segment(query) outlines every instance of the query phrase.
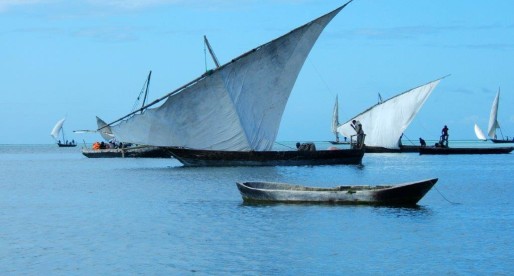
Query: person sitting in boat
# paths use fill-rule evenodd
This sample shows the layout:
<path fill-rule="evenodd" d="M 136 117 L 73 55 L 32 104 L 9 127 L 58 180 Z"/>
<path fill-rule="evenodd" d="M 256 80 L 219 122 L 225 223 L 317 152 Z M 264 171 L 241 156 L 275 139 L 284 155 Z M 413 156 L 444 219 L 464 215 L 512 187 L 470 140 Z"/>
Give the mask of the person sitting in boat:
<path fill-rule="evenodd" d="M 298 151 L 316 151 L 316 149 L 315 144 L 311 142 L 307 143 L 301 143 L 297 142 L 296 145 Z"/>
<path fill-rule="evenodd" d="M 352 122 L 351 126 L 353 127 L 357 134 L 357 148 L 362 148 L 364 140 L 364 135 L 365 135 L 361 124 L 360 121 L 354 120 L 352 120 Z"/>
<path fill-rule="evenodd" d="M 100 148 L 100 143 L 99 142 L 95 142 L 92 147 L 94 150 L 99 150 Z"/>
<path fill-rule="evenodd" d="M 72 145 L 76 144 L 75 143 L 74 138 L 71 142 Z"/>
<path fill-rule="evenodd" d="M 444 125 L 444 126 L 441 132 L 442 132 L 442 134 L 440 138 L 440 142 L 439 144 L 443 147 L 448 147 L 448 136 L 449 138 L 448 130 L 449 130 L 447 126 L 448 125 Z"/>
<path fill-rule="evenodd" d="M 419 138 L 420 144 L 421 147 L 426 147 L 426 141 L 422 138 L 421 137 Z"/>

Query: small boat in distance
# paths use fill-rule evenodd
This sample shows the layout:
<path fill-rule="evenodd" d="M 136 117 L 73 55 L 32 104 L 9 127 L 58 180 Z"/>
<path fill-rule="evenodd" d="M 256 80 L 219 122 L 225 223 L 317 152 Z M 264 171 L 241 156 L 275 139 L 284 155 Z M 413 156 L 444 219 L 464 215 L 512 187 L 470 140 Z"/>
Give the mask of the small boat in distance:
<path fill-rule="evenodd" d="M 416 205 L 421 199 L 437 182 L 438 178 L 431 179 L 396 185 L 365 186 L 339 186 L 326 188 L 320 187 L 312 187 L 270 182 L 237 182 L 236 184 L 244 201 L 246 202 L 267 203 L 318 203 L 343 204 L 393 205 L 406 206 Z"/>
<path fill-rule="evenodd" d="M 504 138 L 501 129 L 500 125 L 497 119 L 497 116 L 499 104 L 500 89 L 498 89 L 498 91 L 492 105 L 489 122 L 488 127 L 488 134 L 491 139 L 490 140 L 494 143 L 514 143 L 514 136 L 512 139 L 508 139 L 508 137 Z M 500 133 L 502 137 L 502 139 L 497 139 L 496 130 L 496 129 L 500 129 Z"/>
<path fill-rule="evenodd" d="M 419 155 L 439 155 L 462 154 L 508 154 L 514 150 L 514 147 L 498 147 L 476 148 L 461 148 L 439 147 L 419 147 Z"/>
<path fill-rule="evenodd" d="M 59 147 L 76 147 L 77 145 L 73 139 L 70 143 L 69 141 L 65 139 L 63 125 L 66 119 L 67 118 L 62 118 L 64 119 L 59 120 L 53 128 L 50 134 L 54 139 Z M 59 137 L 60 132 L 62 135 L 62 143 Z"/>
<path fill-rule="evenodd" d="M 339 139 L 339 133 L 337 130 L 337 129 L 339 125 L 339 121 L 338 102 L 338 96 L 336 95 L 335 105 L 334 106 L 332 120 L 332 128 L 331 126 L 332 132 L 335 136 L 335 141 L 328 141 L 332 144 L 347 144 L 350 142 L 346 142 L 346 136 L 343 143 Z"/>

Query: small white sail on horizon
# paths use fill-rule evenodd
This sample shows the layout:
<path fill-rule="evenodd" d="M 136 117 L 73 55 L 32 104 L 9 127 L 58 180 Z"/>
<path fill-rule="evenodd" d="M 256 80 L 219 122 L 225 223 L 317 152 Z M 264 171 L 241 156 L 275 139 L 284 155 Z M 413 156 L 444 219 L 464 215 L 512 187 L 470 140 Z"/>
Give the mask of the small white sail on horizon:
<path fill-rule="evenodd" d="M 478 139 L 484 141 L 488 140 L 487 139 L 484 133 L 483 132 L 475 122 L 474 129 L 474 131 L 477 138 Z"/>
<path fill-rule="evenodd" d="M 174 146 L 198 149 L 243 151 L 248 150 L 260 151 L 271 150 L 276 138 L 285 107 L 300 71 L 310 51 L 324 28 L 350 1 L 342 6 L 280 37 L 249 51 L 225 64 L 210 71 L 142 108 L 141 114 L 131 113 L 109 124 L 114 135 L 119 141 L 156 146 Z M 160 101 L 164 101 L 159 107 L 149 108 Z"/>
<path fill-rule="evenodd" d="M 409 90 L 386 100 L 371 107 L 338 127 L 338 131 L 346 137 L 350 137 L 356 133 L 351 124 L 352 120 L 357 120 L 361 123 L 366 136 L 365 141 L 366 146 L 381 147 L 392 149 L 399 149 L 399 142 L 400 138 L 435 88 L 444 77 L 426 84 Z"/>
<path fill-rule="evenodd" d="M 496 129 L 500 128 L 499 121 L 498 123 L 497 116 L 499 104 L 500 89 L 498 89 L 498 91 L 493 102 L 491 109 L 488 127 L 488 136 L 493 139 L 496 139 Z"/>
<path fill-rule="evenodd" d="M 62 118 L 56 123 L 52 130 L 50 134 L 55 140 L 57 142 L 59 139 L 59 134 L 60 134 L 63 127 L 64 121 L 65 123 L 66 118 Z M 63 143 L 64 141 L 64 132 L 63 134 Z"/>
<path fill-rule="evenodd" d="M 335 142 L 339 142 L 339 134 L 337 130 L 337 129 L 339 125 L 339 120 L 338 101 L 338 95 L 336 95 L 336 98 L 333 111 L 332 122 L 332 128 L 331 126 L 332 132 L 335 136 L 336 137 Z"/>

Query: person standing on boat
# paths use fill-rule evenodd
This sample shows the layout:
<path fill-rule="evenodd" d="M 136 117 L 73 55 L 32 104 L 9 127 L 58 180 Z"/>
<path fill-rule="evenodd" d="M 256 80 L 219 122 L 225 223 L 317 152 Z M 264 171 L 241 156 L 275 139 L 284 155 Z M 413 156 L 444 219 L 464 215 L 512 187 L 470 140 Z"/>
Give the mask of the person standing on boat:
<path fill-rule="evenodd" d="M 448 125 L 444 125 L 443 130 L 442 128 L 442 133 L 440 141 L 441 146 L 446 147 L 448 147 L 448 136 L 449 138 L 448 130 L 449 130 L 447 126 Z"/>
<path fill-rule="evenodd" d="M 361 122 L 353 119 L 351 126 L 353 127 L 357 134 L 357 148 L 362 148 L 364 140 L 364 133 Z"/>
<path fill-rule="evenodd" d="M 422 138 L 420 137 L 419 139 L 420 143 L 420 147 L 426 147 L 426 141 Z"/>

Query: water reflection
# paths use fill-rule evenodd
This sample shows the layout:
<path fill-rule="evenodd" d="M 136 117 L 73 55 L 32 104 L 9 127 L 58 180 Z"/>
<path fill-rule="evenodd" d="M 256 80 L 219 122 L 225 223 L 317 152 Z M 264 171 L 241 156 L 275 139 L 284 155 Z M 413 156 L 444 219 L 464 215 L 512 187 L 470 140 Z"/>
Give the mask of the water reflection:
<path fill-rule="evenodd" d="M 418 217 L 429 216 L 433 215 L 433 211 L 429 208 L 424 206 L 416 205 L 411 206 L 375 206 L 373 209 L 374 212 L 381 215 L 386 215 L 388 216 L 393 215 L 397 217 Z"/>

